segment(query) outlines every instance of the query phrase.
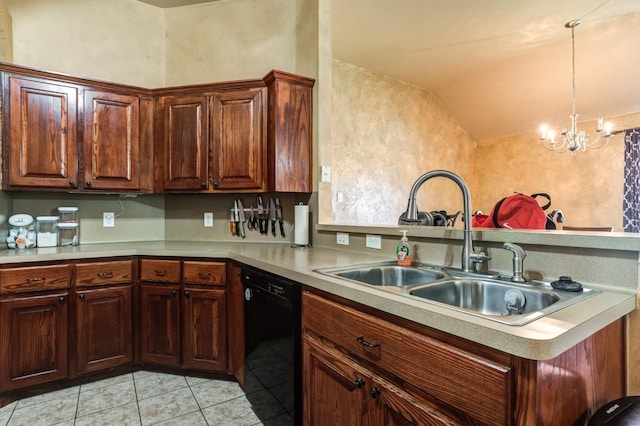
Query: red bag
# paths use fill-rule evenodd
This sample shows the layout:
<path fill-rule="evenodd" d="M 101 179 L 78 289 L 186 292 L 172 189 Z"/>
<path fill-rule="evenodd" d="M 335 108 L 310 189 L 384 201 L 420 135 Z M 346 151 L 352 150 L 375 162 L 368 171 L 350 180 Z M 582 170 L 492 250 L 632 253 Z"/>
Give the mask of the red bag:
<path fill-rule="evenodd" d="M 543 209 L 533 197 L 522 194 L 515 194 L 504 198 L 495 205 L 489 215 L 477 214 L 472 218 L 472 228 L 498 228 L 521 229 L 546 229 L 547 217 Z"/>

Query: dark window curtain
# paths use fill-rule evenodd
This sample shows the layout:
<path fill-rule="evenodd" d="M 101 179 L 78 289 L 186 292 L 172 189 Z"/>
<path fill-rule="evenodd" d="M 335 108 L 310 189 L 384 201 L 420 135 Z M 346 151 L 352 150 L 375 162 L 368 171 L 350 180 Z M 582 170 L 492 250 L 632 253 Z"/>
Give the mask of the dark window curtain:
<path fill-rule="evenodd" d="M 640 127 L 633 129 L 629 129 L 625 131 L 625 166 L 624 175 L 625 179 L 623 209 L 623 227 L 625 232 L 631 232 L 636 233 L 640 232 L 640 136 Z"/>

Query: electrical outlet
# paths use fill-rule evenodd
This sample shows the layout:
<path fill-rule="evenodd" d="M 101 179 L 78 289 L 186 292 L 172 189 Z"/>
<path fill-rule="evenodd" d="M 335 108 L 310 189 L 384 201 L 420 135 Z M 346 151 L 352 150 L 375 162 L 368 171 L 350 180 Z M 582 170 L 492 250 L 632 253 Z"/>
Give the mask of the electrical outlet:
<path fill-rule="evenodd" d="M 113 212 L 103 212 L 103 227 L 115 227 L 115 213 Z"/>
<path fill-rule="evenodd" d="M 349 234 L 347 233 L 337 233 L 336 236 L 336 243 L 339 245 L 349 245 Z"/>
<path fill-rule="evenodd" d="M 327 183 L 331 182 L 331 166 L 322 166 L 321 169 L 321 182 Z"/>
<path fill-rule="evenodd" d="M 378 235 L 367 234 L 366 237 L 366 247 L 369 248 L 377 249 L 381 249 L 381 237 L 382 236 Z"/>
<path fill-rule="evenodd" d="M 206 227 L 213 227 L 213 212 L 204 212 L 204 221 L 203 226 Z"/>

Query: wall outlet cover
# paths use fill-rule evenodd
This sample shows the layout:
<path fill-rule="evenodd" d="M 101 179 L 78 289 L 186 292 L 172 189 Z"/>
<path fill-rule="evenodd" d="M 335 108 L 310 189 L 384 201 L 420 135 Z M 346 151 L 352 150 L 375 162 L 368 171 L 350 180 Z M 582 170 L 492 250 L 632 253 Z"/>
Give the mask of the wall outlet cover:
<path fill-rule="evenodd" d="M 341 245 L 349 245 L 349 234 L 347 233 L 337 233 L 336 236 L 336 244 Z"/>
<path fill-rule="evenodd" d="M 113 212 L 103 212 L 103 227 L 115 227 L 115 213 Z"/>
<path fill-rule="evenodd" d="M 382 236 L 378 235 L 367 234 L 366 237 L 366 247 L 369 248 L 377 249 L 381 249 L 381 237 Z"/>
<path fill-rule="evenodd" d="M 206 227 L 213 227 L 213 212 L 204 212 L 203 226 Z"/>

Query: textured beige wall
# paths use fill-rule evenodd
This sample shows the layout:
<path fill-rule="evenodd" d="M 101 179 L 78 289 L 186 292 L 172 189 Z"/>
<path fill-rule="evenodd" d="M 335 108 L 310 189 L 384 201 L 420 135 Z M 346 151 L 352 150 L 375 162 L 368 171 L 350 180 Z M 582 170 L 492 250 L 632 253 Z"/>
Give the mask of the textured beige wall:
<path fill-rule="evenodd" d="M 7 4 L 13 20 L 13 63 L 53 71 L 147 87 L 163 86 L 164 79 L 164 35 L 163 10 L 135 0 L 4 0 Z"/>
<path fill-rule="evenodd" d="M 558 153 L 545 150 L 542 146 L 537 133 L 528 133 L 498 139 L 479 141 L 475 153 L 475 179 L 477 186 L 474 195 L 475 208 L 488 213 L 496 202 L 502 198 L 515 192 L 529 194 L 537 192 L 548 192 L 552 198 L 552 209 L 561 209 L 566 217 L 565 224 L 576 226 L 613 226 L 615 231 L 622 231 L 622 208 L 624 177 L 624 135 L 620 134 L 612 138 L 607 146 L 601 149 L 572 153 Z M 611 118 L 620 129 L 640 126 L 640 113 Z M 595 133 L 595 122 L 580 123 L 580 127 Z"/>
<path fill-rule="evenodd" d="M 7 7 L 6 0 L 0 0 L 0 61 L 5 62 L 12 62 L 13 56 L 12 25 L 11 16 Z"/>
<path fill-rule="evenodd" d="M 384 224 L 389 225 L 397 224 L 398 217 L 406 209 L 409 192 L 413 182 L 425 172 L 436 169 L 445 169 L 457 173 L 473 188 L 473 141 L 435 97 L 428 92 L 350 64 L 334 60 L 332 79 L 332 164 L 333 168 L 332 185 L 334 223 Z M 417 195 L 420 211 L 445 210 L 452 213 L 462 209 L 462 199 L 459 188 L 449 180 L 439 178 L 425 183 Z M 345 199 L 338 203 L 339 192 Z"/>
<path fill-rule="evenodd" d="M 258 78 L 263 76 L 272 69 L 295 71 L 296 11 L 296 2 L 292 0 L 235 0 L 233 1 L 222 1 L 166 10 L 166 84 L 170 86 L 183 84 Z"/>

